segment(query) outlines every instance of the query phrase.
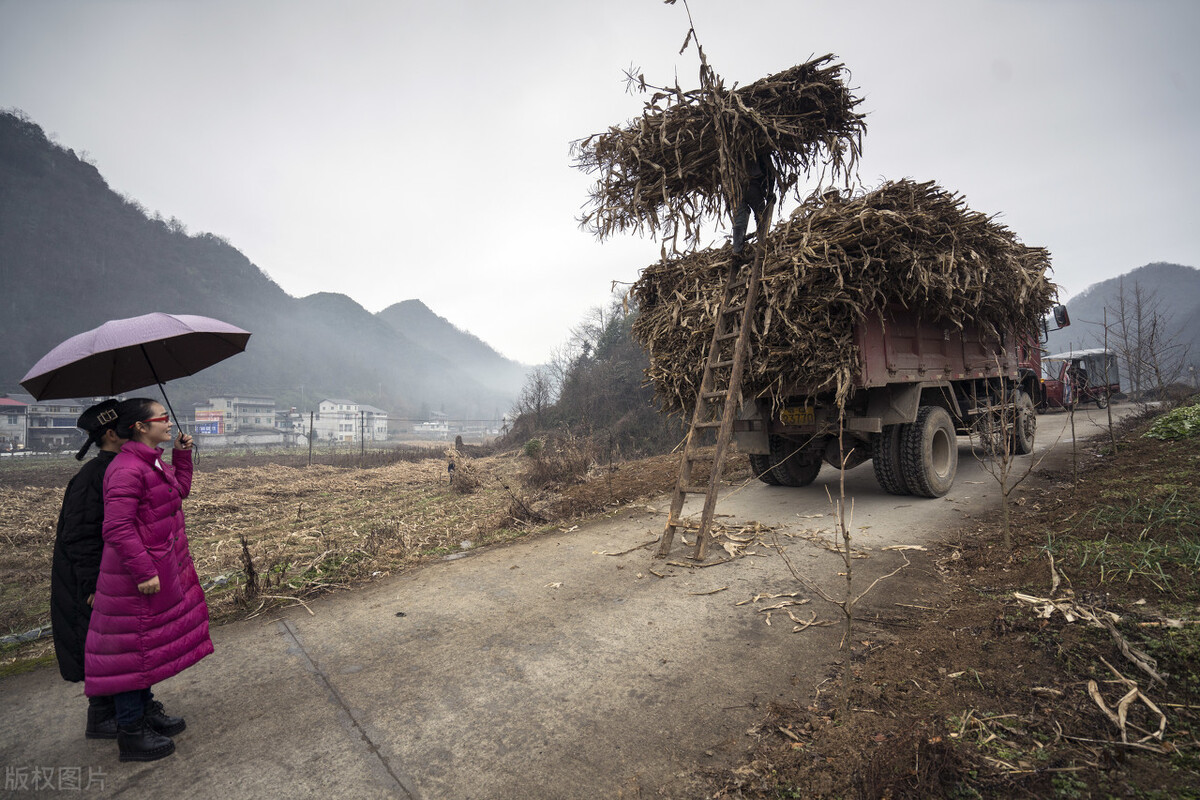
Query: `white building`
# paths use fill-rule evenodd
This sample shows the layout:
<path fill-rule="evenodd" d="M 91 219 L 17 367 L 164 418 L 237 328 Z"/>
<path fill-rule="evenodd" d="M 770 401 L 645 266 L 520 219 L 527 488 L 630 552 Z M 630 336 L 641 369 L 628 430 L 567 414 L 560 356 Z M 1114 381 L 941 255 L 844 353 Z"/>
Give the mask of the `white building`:
<path fill-rule="evenodd" d="M 388 438 L 387 412 L 372 406 L 345 399 L 332 398 L 320 401 L 313 428 L 318 441 L 358 442 L 363 441 L 384 441 Z"/>
<path fill-rule="evenodd" d="M 196 405 L 195 411 L 196 431 L 203 434 L 228 434 L 240 432 L 275 430 L 275 402 L 273 398 L 256 396 L 218 396 L 209 398 L 208 403 Z"/>

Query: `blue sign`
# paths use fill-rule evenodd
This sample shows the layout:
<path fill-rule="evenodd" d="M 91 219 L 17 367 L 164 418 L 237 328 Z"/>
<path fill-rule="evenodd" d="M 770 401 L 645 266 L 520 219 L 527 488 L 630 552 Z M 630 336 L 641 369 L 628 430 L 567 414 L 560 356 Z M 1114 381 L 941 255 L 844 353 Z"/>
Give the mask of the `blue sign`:
<path fill-rule="evenodd" d="M 212 435 L 219 435 L 220 421 L 208 421 L 206 422 L 195 422 L 194 431 L 197 434 Z"/>

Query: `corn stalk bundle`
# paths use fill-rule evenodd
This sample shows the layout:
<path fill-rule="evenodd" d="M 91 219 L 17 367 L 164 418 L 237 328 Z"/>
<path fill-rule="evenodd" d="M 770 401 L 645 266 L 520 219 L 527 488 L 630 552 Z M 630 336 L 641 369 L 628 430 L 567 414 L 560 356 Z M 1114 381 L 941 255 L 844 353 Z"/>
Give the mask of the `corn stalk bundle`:
<path fill-rule="evenodd" d="M 679 88 L 657 90 L 646 104 L 641 117 L 622 128 L 614 127 L 573 143 L 574 166 L 588 173 L 599 173 L 581 222 L 601 240 L 618 231 L 647 232 L 676 240 L 682 232 L 686 242 L 697 243 L 703 221 L 726 217 L 741 204 L 742 193 L 756 157 L 770 157 L 775 194 L 782 198 L 817 164 L 827 164 L 829 179 L 849 178 L 858 160 L 865 126 L 864 115 L 854 111 L 860 102 L 843 81 L 844 66 L 827 55 L 739 88 L 726 89 L 721 78 L 703 64 L 700 89 L 685 91 Z"/>
<path fill-rule="evenodd" d="M 856 322 L 894 306 L 915 310 L 923 318 L 962 327 L 965 321 L 980 324 L 986 332 L 1035 330 L 1057 291 L 1047 277 L 1050 259 L 1046 249 L 1024 246 L 1011 231 L 988 216 L 968 209 L 962 196 L 949 193 L 932 182 L 920 183 L 903 180 L 855 197 L 832 191 L 810 198 L 775 227 L 767 241 L 759 303 L 755 312 L 751 354 L 743 378 L 743 396 L 783 401 L 792 387 L 803 386 L 808 393 L 831 392 L 843 403 L 860 375 L 860 361 L 852 330 Z M 661 261 L 645 269 L 631 291 L 640 309 L 632 333 L 651 355 L 647 375 L 666 411 L 688 411 L 694 402 L 729 267 L 732 250 L 727 246 Z"/>

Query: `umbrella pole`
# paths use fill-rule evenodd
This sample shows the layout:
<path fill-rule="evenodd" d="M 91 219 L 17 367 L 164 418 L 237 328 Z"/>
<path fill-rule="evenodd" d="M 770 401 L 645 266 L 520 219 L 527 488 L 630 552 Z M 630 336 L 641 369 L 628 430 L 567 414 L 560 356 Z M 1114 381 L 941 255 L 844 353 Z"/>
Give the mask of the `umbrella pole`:
<path fill-rule="evenodd" d="M 144 356 L 161 393 L 172 418 L 174 419 L 178 427 L 179 433 L 183 432 L 182 425 L 178 419 L 165 392 L 165 389 L 162 382 L 159 378 L 153 364 L 143 344 L 139 346 Z"/>

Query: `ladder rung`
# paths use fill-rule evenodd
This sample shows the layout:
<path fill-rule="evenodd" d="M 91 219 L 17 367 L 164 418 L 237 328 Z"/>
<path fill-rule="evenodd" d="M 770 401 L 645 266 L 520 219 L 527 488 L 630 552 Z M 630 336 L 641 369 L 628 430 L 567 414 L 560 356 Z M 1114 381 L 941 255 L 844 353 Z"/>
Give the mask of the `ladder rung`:
<path fill-rule="evenodd" d="M 736 339 L 740 337 L 740 331 L 719 335 L 716 340 L 719 342 Z"/>
<path fill-rule="evenodd" d="M 681 486 L 680 491 L 691 494 L 708 494 L 708 486 Z"/>
<path fill-rule="evenodd" d="M 718 428 L 722 425 L 722 421 L 704 421 L 700 422 L 694 423 L 694 427 L 699 428 Z"/>
<path fill-rule="evenodd" d="M 718 361 L 710 364 L 709 367 L 711 369 L 717 369 L 722 368 L 729 367 L 733 365 L 733 361 L 731 358 L 730 360 Z"/>
<path fill-rule="evenodd" d="M 728 307 L 722 312 L 726 314 L 741 313 L 745 308 L 745 304 Z"/>
<path fill-rule="evenodd" d="M 705 400 L 713 399 L 728 396 L 728 390 L 718 390 L 716 391 L 705 392 L 700 396 Z"/>

